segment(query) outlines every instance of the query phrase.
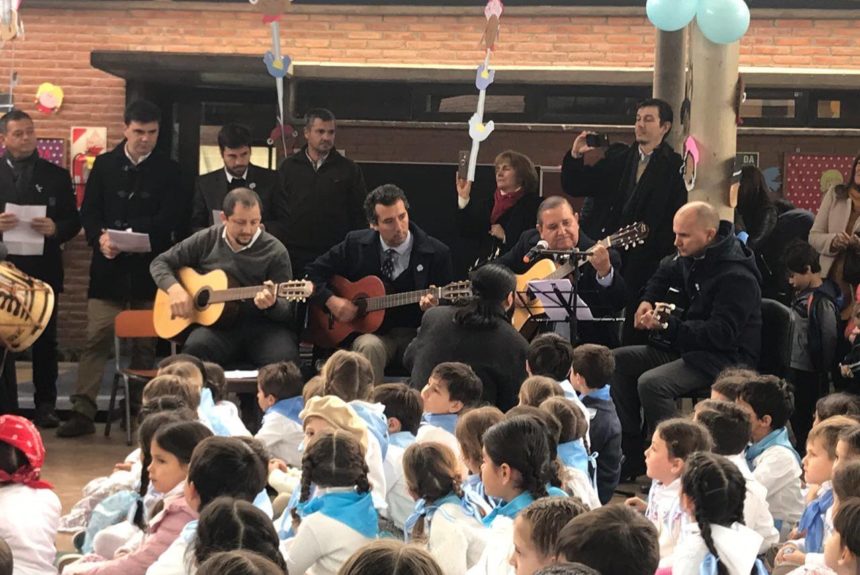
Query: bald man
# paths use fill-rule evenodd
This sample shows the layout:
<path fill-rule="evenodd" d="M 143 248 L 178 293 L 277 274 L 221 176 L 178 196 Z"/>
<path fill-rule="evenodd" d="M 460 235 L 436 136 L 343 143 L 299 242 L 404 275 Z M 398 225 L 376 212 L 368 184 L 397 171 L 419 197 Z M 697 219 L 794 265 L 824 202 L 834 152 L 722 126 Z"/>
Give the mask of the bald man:
<path fill-rule="evenodd" d="M 646 285 L 634 319 L 636 329 L 650 332 L 649 345 L 620 347 L 614 351 L 616 366 L 611 391 L 623 429 L 622 448 L 626 458 L 622 478 L 636 477 L 644 471 L 643 445 L 659 422 L 676 415 L 676 399 L 699 389 L 707 390 L 718 373 L 724 368 L 739 365 L 756 367 L 761 345 L 761 307 L 760 277 L 752 252 L 735 237 L 732 222 L 720 220 L 718 212 L 706 202 L 691 202 L 680 208 L 674 216 L 673 225 L 677 255 L 666 258 Z M 640 408 L 644 411 L 647 435 L 643 437 Z M 674 311 L 666 309 L 668 303 L 675 303 Z"/>

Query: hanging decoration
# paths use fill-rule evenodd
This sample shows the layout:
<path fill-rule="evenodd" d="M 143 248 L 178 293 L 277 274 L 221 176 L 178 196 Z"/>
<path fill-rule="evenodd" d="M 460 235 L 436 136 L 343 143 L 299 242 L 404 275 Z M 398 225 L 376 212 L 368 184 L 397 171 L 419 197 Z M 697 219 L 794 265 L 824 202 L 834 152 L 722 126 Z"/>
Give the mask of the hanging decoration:
<path fill-rule="evenodd" d="M 278 102 L 278 113 L 276 125 L 271 134 L 278 134 L 283 149 L 284 157 L 288 155 L 286 136 L 288 132 L 285 128 L 284 97 L 284 79 L 289 73 L 292 62 L 290 57 L 282 54 L 280 43 L 280 20 L 283 12 L 292 0 L 248 0 L 251 4 L 255 5 L 263 14 L 262 22 L 270 26 L 272 44 L 271 49 L 267 51 L 263 57 L 263 61 L 270 76 L 274 78 L 276 86 Z"/>
<path fill-rule="evenodd" d="M 467 177 L 470 182 L 474 182 L 478 153 L 481 142 L 485 141 L 494 130 L 494 121 L 484 123 L 483 119 L 486 95 L 486 90 L 494 82 L 495 70 L 490 68 L 490 60 L 499 32 L 500 18 L 504 9 L 502 0 L 489 0 L 484 11 L 487 21 L 481 43 L 485 51 L 485 57 L 483 63 L 477 67 L 475 87 L 479 90 L 479 97 L 476 111 L 469 120 L 469 133 L 472 143 L 469 159 Z"/>
<path fill-rule="evenodd" d="M 729 44 L 740 40 L 748 30 L 750 21 L 750 12 L 745 0 L 646 0 L 646 13 L 652 24 L 660 30 L 669 32 L 683 29 L 694 19 L 705 37 L 716 44 Z"/>
<path fill-rule="evenodd" d="M 0 45 L 17 37 L 24 37 L 24 32 L 23 23 L 19 14 L 20 7 L 23 0 L 0 0 Z"/>

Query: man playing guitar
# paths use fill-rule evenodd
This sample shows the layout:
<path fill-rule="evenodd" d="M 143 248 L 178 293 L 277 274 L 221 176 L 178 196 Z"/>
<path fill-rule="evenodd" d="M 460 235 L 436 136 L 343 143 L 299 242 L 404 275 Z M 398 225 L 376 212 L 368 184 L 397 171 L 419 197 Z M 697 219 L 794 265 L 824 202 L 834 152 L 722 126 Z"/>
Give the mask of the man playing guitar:
<path fill-rule="evenodd" d="M 305 267 L 306 275 L 316 288 L 310 303 L 326 306 L 334 321 L 349 323 L 361 313 L 353 301 L 335 294 L 328 284 L 336 274 L 354 282 L 366 276 L 377 276 L 384 282 L 388 295 L 424 289 L 430 286 L 442 286 L 450 282 L 453 275 L 450 251 L 446 245 L 430 236 L 409 220 L 409 204 L 404 192 L 395 185 L 385 184 L 367 194 L 364 206 L 370 229 L 349 232 L 343 241 Z M 365 355 L 372 364 L 375 381 L 383 382 L 384 370 L 395 358 L 400 358 L 415 334 L 423 311 L 437 304 L 436 297 L 428 294 L 422 297 L 419 304 L 392 308 L 386 311 L 384 321 L 376 333 L 360 335 L 350 343 L 351 349 Z"/>
<path fill-rule="evenodd" d="M 220 224 L 201 230 L 157 257 L 150 266 L 150 272 L 157 285 L 169 295 L 171 314 L 180 317 L 190 317 L 193 305 L 192 297 L 178 281 L 177 272 L 180 268 L 190 267 L 201 273 L 221 269 L 240 286 L 268 285 L 274 288 L 274 282 L 286 282 L 292 279 L 289 256 L 283 244 L 261 227 L 261 203 L 257 194 L 248 188 L 236 188 L 225 196 Z M 214 326 L 193 328 L 182 350 L 203 360 L 216 362 L 223 365 L 238 362 L 249 363 L 256 367 L 278 362 L 298 359 L 297 335 L 290 330 L 290 322 L 294 314 L 294 304 L 277 298 L 273 289 L 263 289 L 256 293 L 252 302 L 241 302 L 234 325 L 222 327 Z"/>
<path fill-rule="evenodd" d="M 566 257 L 535 253 L 527 257 L 540 240 L 546 242 L 548 250 L 568 250 L 591 251 L 587 262 L 581 267 L 577 293 L 584 303 L 588 305 L 595 317 L 613 317 L 624 307 L 626 289 L 624 280 L 620 273 L 621 259 L 617 251 L 596 242 L 580 231 L 577 216 L 568 200 L 561 196 L 551 196 L 540 204 L 537 214 L 538 221 L 535 229 L 525 231 L 510 251 L 495 261 L 507 267 L 517 274 L 525 273 L 537 260 L 555 257 L 560 264 Z M 598 343 L 614 347 L 618 345 L 617 327 L 610 323 L 583 322 L 577 326 L 578 333 L 571 335 L 568 324 L 557 325 L 556 330 L 579 343 Z"/>

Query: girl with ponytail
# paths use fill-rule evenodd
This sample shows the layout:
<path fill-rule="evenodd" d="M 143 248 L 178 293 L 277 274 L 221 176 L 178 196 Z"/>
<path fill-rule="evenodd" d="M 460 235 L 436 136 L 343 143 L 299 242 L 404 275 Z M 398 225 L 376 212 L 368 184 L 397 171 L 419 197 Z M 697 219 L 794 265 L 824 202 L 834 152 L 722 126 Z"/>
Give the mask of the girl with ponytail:
<path fill-rule="evenodd" d="M 406 521 L 404 532 L 407 540 L 411 539 L 417 542 L 426 542 L 427 547 L 446 575 L 455 575 L 464 573 L 480 559 L 485 545 L 483 529 L 476 510 L 464 500 L 464 494 L 461 485 L 461 469 L 454 452 L 442 443 L 427 442 L 413 444 L 406 449 L 402 462 L 408 492 L 416 499 L 415 510 Z"/>
<path fill-rule="evenodd" d="M 672 575 L 765 575 L 766 571 L 757 556 L 762 540 L 760 535 L 743 524 L 743 514 L 746 491 L 746 482 L 738 467 L 724 456 L 706 452 L 696 452 L 688 457 L 681 479 L 681 505 L 691 521 L 684 526 L 684 534 L 675 549 L 672 565 Z"/>

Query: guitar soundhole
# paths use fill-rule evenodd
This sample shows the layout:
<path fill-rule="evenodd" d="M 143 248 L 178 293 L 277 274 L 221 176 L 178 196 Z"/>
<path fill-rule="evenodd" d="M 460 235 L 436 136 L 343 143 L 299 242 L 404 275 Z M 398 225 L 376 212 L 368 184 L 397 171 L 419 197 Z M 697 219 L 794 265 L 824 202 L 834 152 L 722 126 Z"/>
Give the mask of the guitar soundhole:
<path fill-rule="evenodd" d="M 207 289 L 203 289 L 196 293 L 194 299 L 196 309 L 205 309 L 209 304 L 211 293 L 211 291 Z"/>

